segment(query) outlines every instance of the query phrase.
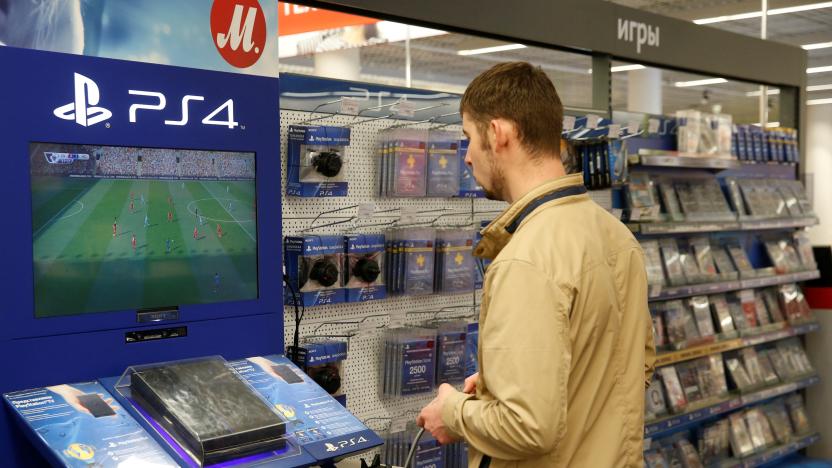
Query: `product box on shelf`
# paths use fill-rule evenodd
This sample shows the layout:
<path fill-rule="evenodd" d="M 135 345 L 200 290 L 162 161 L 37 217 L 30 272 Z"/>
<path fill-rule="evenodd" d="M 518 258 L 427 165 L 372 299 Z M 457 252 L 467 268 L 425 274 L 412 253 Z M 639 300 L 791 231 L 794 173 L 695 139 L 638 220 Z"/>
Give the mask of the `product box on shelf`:
<path fill-rule="evenodd" d="M 297 304 L 307 306 L 342 303 L 346 300 L 345 290 L 341 288 L 341 274 L 343 266 L 344 248 L 344 240 L 343 236 L 315 235 L 305 235 L 303 236 L 287 236 L 284 241 L 285 257 L 285 266 L 288 277 L 289 284 L 284 290 L 284 303 L 288 305 L 296 305 L 295 295 L 297 294 Z"/>
<path fill-rule="evenodd" d="M 341 127 L 291 125 L 288 130 L 287 165 L 287 195 L 305 197 L 339 197 L 346 196 L 348 191 L 348 182 L 346 178 L 346 149 L 350 143 L 350 129 Z"/>
<path fill-rule="evenodd" d="M 361 302 L 387 298 L 387 289 L 384 280 L 385 276 L 384 271 L 388 266 L 384 264 L 385 250 L 385 236 L 381 234 L 354 234 L 345 236 L 344 278 L 344 284 L 347 302 Z"/>

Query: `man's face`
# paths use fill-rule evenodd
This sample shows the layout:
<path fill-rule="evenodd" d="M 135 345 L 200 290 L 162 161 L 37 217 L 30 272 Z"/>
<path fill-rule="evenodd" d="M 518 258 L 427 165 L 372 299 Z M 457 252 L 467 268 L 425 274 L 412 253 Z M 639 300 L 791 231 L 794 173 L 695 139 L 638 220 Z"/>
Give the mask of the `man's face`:
<path fill-rule="evenodd" d="M 489 135 L 481 135 L 474 121 L 463 113 L 462 117 L 463 123 L 463 131 L 469 140 L 469 144 L 464 161 L 472 170 L 473 175 L 478 184 L 483 187 L 486 197 L 492 200 L 505 200 L 503 192 L 505 185 L 504 174 L 487 139 Z"/>

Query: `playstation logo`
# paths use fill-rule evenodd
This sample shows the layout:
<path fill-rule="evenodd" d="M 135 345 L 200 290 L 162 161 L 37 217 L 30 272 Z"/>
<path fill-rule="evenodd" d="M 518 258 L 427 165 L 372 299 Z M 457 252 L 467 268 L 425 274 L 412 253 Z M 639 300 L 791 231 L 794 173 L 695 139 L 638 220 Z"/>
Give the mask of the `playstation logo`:
<path fill-rule="evenodd" d="M 97 124 L 108 119 L 112 116 L 112 112 L 105 108 L 96 106 L 100 100 L 100 93 L 97 84 L 89 78 L 78 73 L 74 73 L 74 102 L 59 107 L 54 110 L 54 115 L 59 118 L 67 120 L 74 120 L 76 123 L 85 127 Z"/>

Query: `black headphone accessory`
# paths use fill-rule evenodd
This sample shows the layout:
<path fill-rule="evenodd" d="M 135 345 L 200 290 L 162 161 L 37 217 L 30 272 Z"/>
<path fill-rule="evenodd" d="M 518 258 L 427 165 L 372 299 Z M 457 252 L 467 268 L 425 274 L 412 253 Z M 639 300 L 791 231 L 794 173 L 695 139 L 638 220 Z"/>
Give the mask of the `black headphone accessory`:
<path fill-rule="evenodd" d="M 325 259 L 318 259 L 313 263 L 309 276 L 309 278 L 316 281 L 321 285 L 325 287 L 332 286 L 338 280 L 339 272 L 337 266 L 332 261 Z"/>
<path fill-rule="evenodd" d="M 378 277 L 381 271 L 377 261 L 368 256 L 366 256 L 358 259 L 352 270 L 352 275 L 359 278 L 366 283 L 373 283 Z"/>
<path fill-rule="evenodd" d="M 318 172 L 326 177 L 334 177 L 339 174 L 343 164 L 342 158 L 339 153 L 332 151 L 323 151 L 314 153 L 311 162 L 317 172 Z"/>

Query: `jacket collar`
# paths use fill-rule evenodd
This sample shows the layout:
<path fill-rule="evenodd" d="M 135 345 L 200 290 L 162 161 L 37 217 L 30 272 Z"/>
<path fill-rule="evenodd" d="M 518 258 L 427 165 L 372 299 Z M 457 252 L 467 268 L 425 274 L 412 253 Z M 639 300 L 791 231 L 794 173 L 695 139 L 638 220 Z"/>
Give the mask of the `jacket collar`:
<path fill-rule="evenodd" d="M 482 238 L 474 250 L 474 254 L 479 257 L 493 259 L 510 240 L 512 236 L 523 224 L 527 216 L 540 206 L 560 198 L 586 194 L 586 190 L 583 184 L 583 173 L 578 173 L 560 177 L 544 183 L 530 191 L 511 205 L 491 223 L 481 231 Z"/>

